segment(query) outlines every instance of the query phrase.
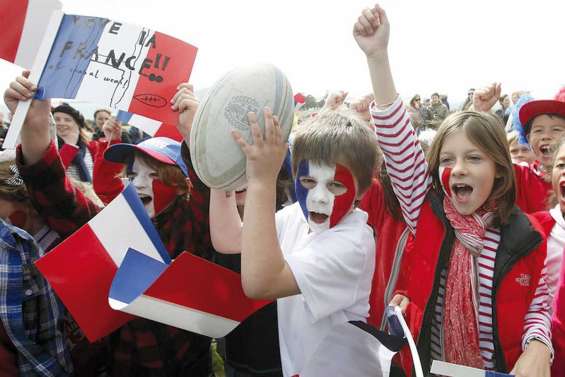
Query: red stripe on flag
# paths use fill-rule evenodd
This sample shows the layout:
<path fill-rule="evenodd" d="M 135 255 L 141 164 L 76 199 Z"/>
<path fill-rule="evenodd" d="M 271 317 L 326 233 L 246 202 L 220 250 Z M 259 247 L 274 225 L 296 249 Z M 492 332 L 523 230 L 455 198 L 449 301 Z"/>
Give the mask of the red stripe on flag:
<path fill-rule="evenodd" d="M 65 240 L 60 245 L 36 262 L 36 266 L 48 281 L 85 334 L 91 342 L 107 335 L 122 326 L 134 317 L 128 314 L 111 309 L 108 303 L 108 295 L 112 281 L 117 270 L 116 266 L 91 228 L 87 224 Z"/>
<path fill-rule="evenodd" d="M 180 256 L 175 259 L 170 266 L 145 293 L 145 295 L 176 304 L 240 322 L 256 311 L 269 303 L 269 301 L 260 301 L 247 298 L 243 292 L 240 275 L 223 267 L 184 251 Z"/>
<path fill-rule="evenodd" d="M 140 70 L 140 75 L 128 111 L 170 124 L 176 124 L 178 120 L 178 112 L 172 112 L 170 101 L 177 92 L 177 86 L 182 83 L 188 81 L 196 56 L 197 48 L 189 44 L 167 35 L 155 31 L 153 47 L 148 48 L 148 53 Z M 146 44 L 151 42 L 145 40 Z"/>
<path fill-rule="evenodd" d="M 0 46 L 0 58 L 4 59 L 10 62 L 14 62 L 17 54 L 20 41 L 24 26 L 28 5 L 28 0 L 20 0 L 16 1 L 10 0 L 0 0 L 0 24 L 2 28 L 2 36 Z"/>
<path fill-rule="evenodd" d="M 184 141 L 182 136 L 178 130 L 175 125 L 163 123 L 159 128 L 155 134 L 154 137 L 167 137 L 180 142 Z"/>

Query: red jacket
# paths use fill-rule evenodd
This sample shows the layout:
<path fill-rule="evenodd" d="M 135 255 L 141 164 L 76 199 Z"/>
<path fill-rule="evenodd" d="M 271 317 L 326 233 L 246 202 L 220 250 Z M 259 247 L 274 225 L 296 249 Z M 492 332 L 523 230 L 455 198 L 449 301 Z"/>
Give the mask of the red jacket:
<path fill-rule="evenodd" d="M 554 301 L 554 312 L 552 318 L 552 341 L 554 349 L 554 361 L 552 367 L 552 376 L 565 376 L 565 264 L 562 264 L 559 284 Z M 556 222 L 554 218 L 550 215 L 548 211 L 544 211 L 533 214 L 534 215 L 543 228 L 548 238 Z"/>
<path fill-rule="evenodd" d="M 66 169 L 69 167 L 76 155 L 80 151 L 78 147 L 67 144 L 63 144 L 59 151 L 59 154 L 61 158 L 63 165 Z M 105 151 L 105 144 L 103 145 L 99 142 L 94 140 L 87 143 L 87 147 L 91 155 L 93 163 L 96 159 L 99 153 Z"/>
<path fill-rule="evenodd" d="M 394 293 L 396 278 L 399 269 L 405 242 L 409 233 L 408 229 L 403 221 L 395 219 L 385 207 L 384 192 L 379 180 L 373 178 L 373 183 L 362 199 L 359 207 L 368 213 L 368 224 L 373 228 L 376 239 L 375 267 L 369 301 L 370 305 L 368 323 L 378 328 L 381 327 L 384 310 L 392 297 L 390 293 Z"/>
<path fill-rule="evenodd" d="M 548 197 L 552 190 L 551 183 L 547 182 L 530 167 L 526 165 L 514 164 L 514 170 L 515 174 L 517 195 L 515 204 L 526 213 L 532 213 L 540 211 L 544 211 L 548 209 L 547 202 Z"/>
<path fill-rule="evenodd" d="M 525 316 L 533 299 L 541 274 L 546 256 L 546 244 L 542 229 L 535 219 L 514 208 L 508 223 L 501 228 L 501 240 L 496 254 L 493 303 L 495 307 L 493 319 L 496 371 L 509 372 L 522 352 L 521 343 Z M 398 286 L 399 292 L 405 295 L 411 300 L 405 315 L 408 325 L 417 344 L 424 373 L 430 370 L 430 343 L 432 314 L 436 301 L 440 272 L 446 265 L 453 246 L 454 232 L 444 214 L 441 200 L 431 191 L 421 210 L 415 237 L 411 236 L 404 254 Z M 405 346 L 401 353 L 401 359 L 405 371 L 411 376 L 412 361 L 409 349 Z M 530 286 L 520 285 L 520 279 L 524 274 L 530 277 Z"/>

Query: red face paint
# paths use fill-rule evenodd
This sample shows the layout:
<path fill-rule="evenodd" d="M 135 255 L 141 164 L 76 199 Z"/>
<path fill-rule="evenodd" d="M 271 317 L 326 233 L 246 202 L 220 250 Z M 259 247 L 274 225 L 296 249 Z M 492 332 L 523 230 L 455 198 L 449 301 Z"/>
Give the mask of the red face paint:
<path fill-rule="evenodd" d="M 154 179 L 152 183 L 153 191 L 153 201 L 155 217 L 157 215 L 171 204 L 178 195 L 176 187 L 168 185 L 158 179 Z"/>
<path fill-rule="evenodd" d="M 356 187 L 354 178 L 349 169 L 342 165 L 336 163 L 335 174 L 335 180 L 341 182 L 347 189 L 347 191 L 341 195 L 335 197 L 333 208 L 330 217 L 330 222 L 329 226 L 330 228 L 334 226 L 352 209 L 356 194 Z"/>
<path fill-rule="evenodd" d="M 25 212 L 20 210 L 16 210 L 8 217 L 10 221 L 11 224 L 19 228 L 23 228 L 25 225 L 27 221 L 27 216 Z"/>
<path fill-rule="evenodd" d="M 444 191 L 448 197 L 452 197 L 451 189 L 450 188 L 449 181 L 452 169 L 450 168 L 443 168 L 443 172 L 441 167 L 440 168 L 441 176 L 441 183 L 444 190 Z"/>

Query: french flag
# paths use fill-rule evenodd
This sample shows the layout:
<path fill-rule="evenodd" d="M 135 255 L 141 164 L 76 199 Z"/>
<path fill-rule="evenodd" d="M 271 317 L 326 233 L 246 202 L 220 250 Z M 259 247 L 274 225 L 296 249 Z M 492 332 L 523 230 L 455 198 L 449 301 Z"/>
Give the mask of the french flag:
<path fill-rule="evenodd" d="M 2 35 L 2 40 L 0 44 L 0 58 L 16 64 L 27 69 L 31 69 L 37 52 L 41 44 L 43 36 L 45 35 L 50 18 L 49 15 L 56 11 L 60 11 L 62 7 L 61 3 L 57 0 L 0 0 L 0 24 L 3 28 Z"/>
<path fill-rule="evenodd" d="M 136 114 L 120 110 L 115 118 L 122 123 L 137 127 L 139 129 L 152 137 L 167 137 L 177 141 L 182 142 L 183 138 L 179 131 L 177 129 L 175 125 L 161 122 Z"/>
<path fill-rule="evenodd" d="M 96 216 L 53 250 L 36 262 L 36 266 L 49 282 L 90 341 L 94 341 L 107 335 L 123 325 L 135 316 L 146 318 L 211 337 L 222 337 L 229 333 L 251 314 L 269 302 L 249 300 L 243 292 L 239 275 L 213 263 L 185 252 L 172 261 L 143 207 L 133 186 L 129 185 L 124 191 Z"/>
<path fill-rule="evenodd" d="M 64 15 L 38 83 L 38 98 L 58 98 L 82 100 L 91 102 L 118 110 L 122 110 L 141 115 L 167 123 L 174 124 L 179 116 L 171 110 L 169 102 L 176 92 L 179 83 L 188 81 L 197 53 L 196 47 L 172 37 L 145 27 L 97 17 Z"/>

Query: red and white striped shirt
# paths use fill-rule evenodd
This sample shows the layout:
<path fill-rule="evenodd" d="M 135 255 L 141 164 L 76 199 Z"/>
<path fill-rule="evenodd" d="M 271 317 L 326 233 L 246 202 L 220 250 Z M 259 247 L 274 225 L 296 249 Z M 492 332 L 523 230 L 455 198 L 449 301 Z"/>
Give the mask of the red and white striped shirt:
<path fill-rule="evenodd" d="M 387 109 L 379 110 L 373 102 L 371 106 L 371 114 L 380 147 L 384 154 L 386 167 L 395 193 L 399 201 L 404 218 L 412 233 L 416 233 L 418 218 L 427 193 L 431 186 L 431 178 L 426 160 L 410 122 L 410 118 L 402 101 L 398 98 Z M 492 300 L 494 268 L 496 253 L 500 240 L 500 230 L 488 227 L 485 236 L 484 248 L 476 259 L 479 288 L 478 322 L 479 328 L 479 342 L 481 353 L 487 369 L 494 369 L 493 312 Z M 551 350 L 550 313 L 550 299 L 546 279 L 546 267 L 542 271 L 535 294 L 525 318 L 522 340 L 522 350 L 531 338 L 537 338 L 545 343 Z M 445 269 L 440 272 L 440 284 L 432 322 L 432 358 L 443 361 L 442 320 L 446 273 Z"/>

